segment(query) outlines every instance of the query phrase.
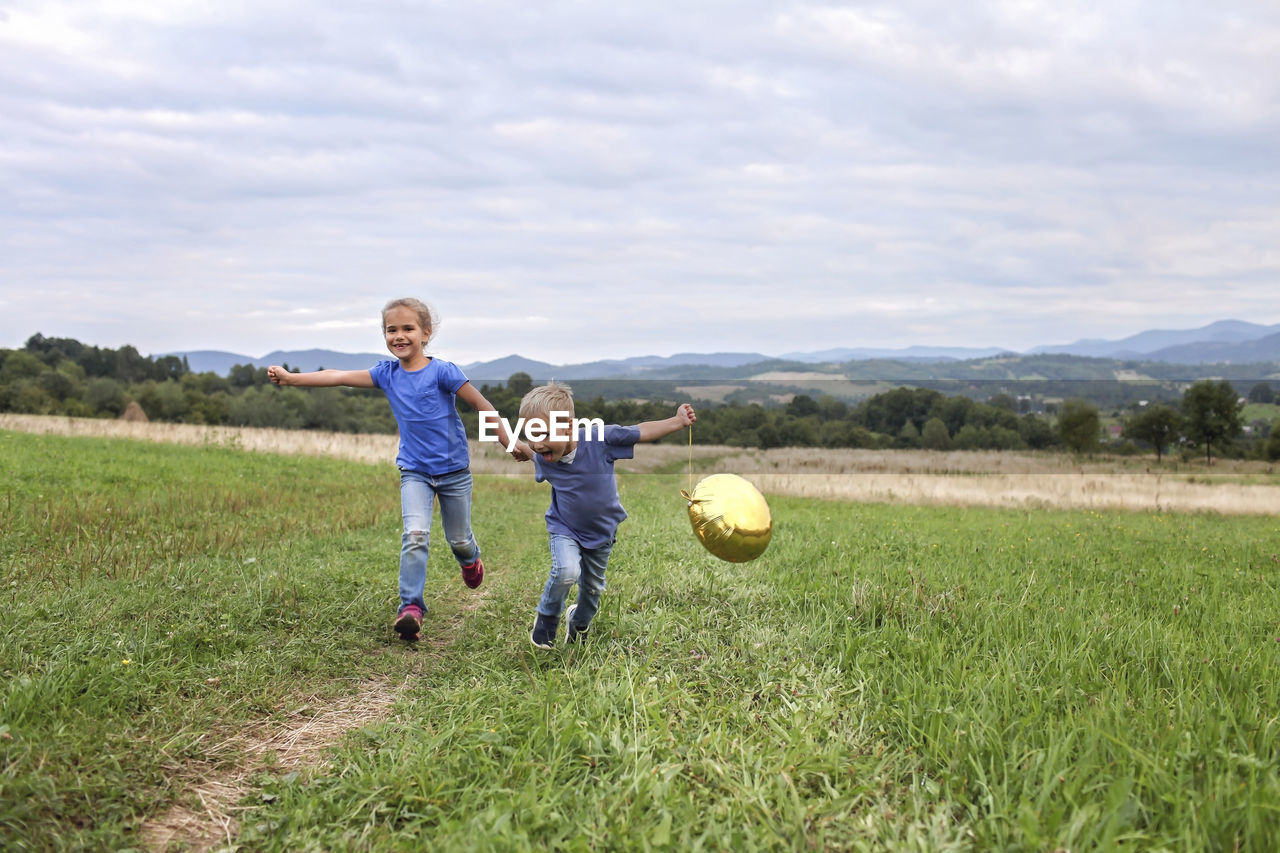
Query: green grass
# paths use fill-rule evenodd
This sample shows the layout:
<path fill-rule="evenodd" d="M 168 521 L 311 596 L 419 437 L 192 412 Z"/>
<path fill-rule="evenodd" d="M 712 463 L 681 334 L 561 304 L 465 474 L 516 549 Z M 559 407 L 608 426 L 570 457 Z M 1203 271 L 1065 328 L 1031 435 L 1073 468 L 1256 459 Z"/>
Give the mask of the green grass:
<path fill-rule="evenodd" d="M 703 552 L 688 527 L 678 474 L 625 476 L 621 490 L 629 513 L 610 564 L 609 587 L 588 646 L 536 654 L 526 635 L 545 574 L 544 485 L 480 479 L 474 518 L 489 569 L 489 599 L 462 619 L 455 642 L 441 651 L 400 647 L 386 629 L 394 603 L 399 501 L 393 471 L 326 461 L 0 433 L 0 466 L 6 480 L 0 663 L 6 685 L 0 721 L 0 848 L 129 847 L 142 820 L 183 797 L 178 770 L 209 748 L 201 735 L 272 715 L 303 692 L 340 695 L 374 674 L 413 677 L 390 717 L 354 731 L 309 773 L 262 773 L 241 817 L 240 845 L 251 850 L 408 849 L 884 849 L 1272 849 L 1280 834 L 1279 521 L 1269 518 L 891 507 L 773 498 L 774 543 L 752 564 L 723 564 Z M 449 559 L 433 547 L 428 628 L 440 627 L 470 599 Z"/>
<path fill-rule="evenodd" d="M 1280 404 L 1247 403 L 1242 410 L 1242 420 L 1244 424 L 1249 424 L 1255 421 L 1262 421 L 1268 424 L 1273 424 L 1280 416 Z"/>

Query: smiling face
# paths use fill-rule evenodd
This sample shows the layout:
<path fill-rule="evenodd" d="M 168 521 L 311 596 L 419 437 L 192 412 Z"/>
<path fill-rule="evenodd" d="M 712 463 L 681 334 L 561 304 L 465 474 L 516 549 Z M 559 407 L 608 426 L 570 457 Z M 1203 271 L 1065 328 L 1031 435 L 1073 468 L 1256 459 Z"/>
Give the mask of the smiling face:
<path fill-rule="evenodd" d="M 532 418 L 525 425 L 526 441 L 531 450 L 548 463 L 558 462 L 562 457 L 576 448 L 576 443 L 571 430 L 566 433 L 561 423 L 559 434 L 549 433 L 547 417 Z M 535 440 L 534 435 L 540 436 Z"/>
<path fill-rule="evenodd" d="M 423 327 L 418 312 L 404 306 L 395 306 L 384 313 L 383 323 L 386 346 L 391 354 L 397 358 L 406 369 L 417 369 L 425 365 L 427 360 L 423 350 L 430 334 Z"/>

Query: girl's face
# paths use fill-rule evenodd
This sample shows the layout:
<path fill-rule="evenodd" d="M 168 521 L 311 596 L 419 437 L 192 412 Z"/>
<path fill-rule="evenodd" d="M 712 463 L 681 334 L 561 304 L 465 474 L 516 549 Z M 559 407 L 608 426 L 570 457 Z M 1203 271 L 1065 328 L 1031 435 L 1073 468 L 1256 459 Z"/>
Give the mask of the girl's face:
<path fill-rule="evenodd" d="M 384 314 L 384 331 L 386 346 L 391 353 L 404 364 L 408 365 L 425 361 L 424 346 L 427 340 L 427 333 L 422 327 L 418 312 L 404 306 L 396 306 Z"/>

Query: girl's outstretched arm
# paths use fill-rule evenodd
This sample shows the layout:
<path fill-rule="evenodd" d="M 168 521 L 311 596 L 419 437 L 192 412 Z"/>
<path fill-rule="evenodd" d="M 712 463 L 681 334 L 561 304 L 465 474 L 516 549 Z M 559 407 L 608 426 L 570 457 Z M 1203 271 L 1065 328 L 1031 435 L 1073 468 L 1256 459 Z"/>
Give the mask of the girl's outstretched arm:
<path fill-rule="evenodd" d="M 478 412 L 488 411 L 497 413 L 496 409 L 471 382 L 467 382 L 457 390 L 457 396 Z M 516 441 L 511 454 L 516 461 L 529 461 L 532 457 L 532 452 L 524 442 Z M 499 418 L 497 424 L 499 438 L 504 448 L 511 444 L 512 437 L 503 419 Z"/>
<path fill-rule="evenodd" d="M 292 373 L 279 366 L 272 365 L 267 370 L 269 379 L 277 385 L 305 386 L 310 387 L 325 387 L 342 386 L 368 388 L 375 387 L 369 370 L 343 370 L 329 369 L 304 373 Z"/>
<path fill-rule="evenodd" d="M 691 404 L 685 403 L 678 407 L 675 415 L 670 418 L 658 421 L 643 422 L 638 425 L 640 432 L 639 442 L 648 442 L 653 441 L 692 425 L 696 420 L 696 415 Z"/>

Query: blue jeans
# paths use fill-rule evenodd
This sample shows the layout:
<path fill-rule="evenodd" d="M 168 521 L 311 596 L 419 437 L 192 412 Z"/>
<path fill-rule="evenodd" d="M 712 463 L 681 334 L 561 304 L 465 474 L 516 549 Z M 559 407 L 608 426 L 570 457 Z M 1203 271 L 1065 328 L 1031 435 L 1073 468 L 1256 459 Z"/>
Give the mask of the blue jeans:
<path fill-rule="evenodd" d="M 452 552 L 460 565 L 470 565 L 480 556 L 480 550 L 472 532 L 470 518 L 472 487 L 472 476 L 468 468 L 437 476 L 411 471 L 401 470 L 401 486 L 403 529 L 400 562 L 399 593 L 402 607 L 412 604 L 426 610 L 423 594 L 426 577 L 433 502 L 438 499 L 443 530 Z"/>
<path fill-rule="evenodd" d="M 576 584 L 580 585 L 573 622 L 580 626 L 589 625 L 598 609 L 600 597 L 605 588 L 605 573 L 613 542 L 597 548 L 584 547 L 570 537 L 553 533 L 549 537 L 552 568 L 536 611 L 544 616 L 559 617 L 563 609 L 568 592 Z"/>

